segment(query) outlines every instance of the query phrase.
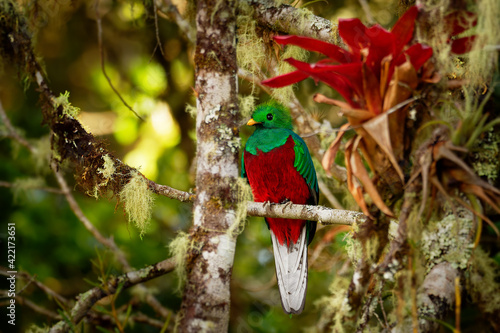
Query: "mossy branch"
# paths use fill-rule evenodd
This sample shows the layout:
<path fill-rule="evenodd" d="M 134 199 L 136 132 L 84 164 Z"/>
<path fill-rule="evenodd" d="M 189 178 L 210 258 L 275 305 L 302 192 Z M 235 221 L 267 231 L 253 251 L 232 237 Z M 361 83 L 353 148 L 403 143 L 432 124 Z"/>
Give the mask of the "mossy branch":
<path fill-rule="evenodd" d="M 314 15 L 310 12 L 306 10 L 296 8 L 286 4 L 278 4 L 274 1 L 262 0 L 247 0 L 248 4 L 254 9 L 253 15 L 259 24 L 270 29 L 286 34 L 298 35 L 315 38 L 323 41 L 335 43 L 339 40 L 338 35 L 337 25 L 326 19 Z"/>
<path fill-rule="evenodd" d="M 72 309 L 70 314 L 71 322 L 76 325 L 82 320 L 96 302 L 107 296 L 115 294 L 119 287 L 123 290 L 171 272 L 175 267 L 175 261 L 171 258 L 167 259 L 139 270 L 126 273 L 117 277 L 113 277 L 101 286 L 93 288 L 84 293 L 80 294 L 79 299 Z M 70 329 L 70 325 L 63 320 L 57 323 L 50 329 L 49 333 L 68 332 Z"/>

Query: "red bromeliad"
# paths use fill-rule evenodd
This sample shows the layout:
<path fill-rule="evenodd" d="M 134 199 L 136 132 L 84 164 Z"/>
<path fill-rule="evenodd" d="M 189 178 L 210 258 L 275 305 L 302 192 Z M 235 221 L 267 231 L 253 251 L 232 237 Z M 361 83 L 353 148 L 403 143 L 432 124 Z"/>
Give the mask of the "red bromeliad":
<path fill-rule="evenodd" d="M 339 92 L 346 102 L 328 98 L 319 94 L 314 97 L 315 101 L 339 106 L 342 112 L 349 122 L 341 128 L 353 127 L 357 134 L 345 144 L 345 159 L 348 187 L 365 214 L 370 216 L 363 194 L 368 193 L 377 207 L 387 215 L 393 215 L 380 196 L 363 163 L 363 158 L 368 164 L 373 173 L 389 184 L 404 183 L 404 175 L 399 164 L 403 158 L 405 126 L 408 109 L 405 105 L 412 101 L 412 96 L 421 82 L 437 82 L 441 77 L 434 72 L 433 65 L 428 62 L 433 53 L 433 49 L 420 43 L 411 44 L 414 35 L 415 21 L 420 11 L 414 5 L 400 18 L 389 32 L 379 25 L 367 27 L 358 19 L 341 19 L 338 24 L 339 34 L 346 45 L 347 49 L 329 43 L 306 37 L 296 36 L 277 36 L 273 39 L 280 45 L 295 45 L 307 50 L 321 53 L 327 57 L 312 65 L 292 58 L 284 59 L 297 70 L 261 82 L 266 85 L 275 88 L 287 86 L 311 77 L 317 82 L 323 82 Z M 474 14 L 468 12 L 460 11 L 451 13 L 445 17 L 445 26 L 450 36 L 457 36 L 475 24 Z M 325 170 L 329 172 L 341 143 L 344 132 L 341 130 L 326 153 L 322 162 Z M 447 43 L 451 43 L 451 51 L 458 54 L 468 52 L 474 41 L 474 36 L 455 39 L 448 38 Z"/>
<path fill-rule="evenodd" d="M 432 49 L 419 43 L 406 47 L 413 37 L 414 25 L 418 12 L 417 7 L 411 7 L 394 26 L 390 32 L 378 25 L 368 28 L 362 24 L 359 19 L 340 19 L 338 27 L 340 36 L 348 47 L 348 51 L 336 45 L 306 37 L 296 36 L 274 36 L 276 43 L 284 45 L 295 45 L 311 51 L 319 52 L 329 57 L 313 65 L 290 58 L 285 60 L 298 70 L 263 81 L 265 85 L 276 88 L 296 83 L 308 77 L 325 83 L 339 92 L 353 109 L 363 109 L 377 115 L 388 109 L 381 97 L 385 96 L 396 67 L 400 66 L 409 60 L 416 72 L 432 55 Z"/>

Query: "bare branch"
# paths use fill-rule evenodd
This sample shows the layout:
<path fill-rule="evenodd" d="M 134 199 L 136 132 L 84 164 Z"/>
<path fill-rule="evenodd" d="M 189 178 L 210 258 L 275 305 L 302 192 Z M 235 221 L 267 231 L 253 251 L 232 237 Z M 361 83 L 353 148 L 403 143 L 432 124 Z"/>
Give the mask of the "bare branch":
<path fill-rule="evenodd" d="M 144 120 L 124 99 L 121 95 L 119 91 L 115 88 L 111 80 L 106 71 L 105 66 L 105 57 L 102 36 L 102 20 L 98 8 L 99 4 L 99 0 L 97 0 L 95 4 L 95 10 L 97 27 L 98 41 L 98 46 L 100 51 L 101 67 L 102 72 L 106 79 L 109 85 L 125 106 L 138 118 L 142 121 Z"/>
<path fill-rule="evenodd" d="M 18 271 L 16 275 L 16 277 L 24 279 L 29 281 L 29 282 L 34 284 L 43 291 L 49 296 L 54 298 L 58 300 L 60 303 L 64 305 L 68 305 L 69 301 L 64 297 L 45 285 L 36 279 L 36 275 L 32 276 L 26 272 Z M 0 266 L 0 275 L 6 276 L 10 276 L 10 275 L 7 268 L 3 267 Z"/>
<path fill-rule="evenodd" d="M 45 308 L 38 305 L 26 298 L 21 296 L 16 295 L 15 298 L 16 302 L 17 302 L 21 305 L 26 306 L 30 308 L 34 311 L 51 319 L 60 320 L 61 320 L 61 316 L 58 314 Z M 2 302 L 1 301 L 0 306 L 5 307 L 9 304 L 10 304 L 7 300 L 7 302 Z M 0 290 L 0 295 L 7 295 L 7 292 L 2 290 L 1 292 Z"/>
<path fill-rule="evenodd" d="M 7 116 L 2 104 L 1 99 L 0 102 L 0 118 L 4 124 L 7 130 L 6 136 L 11 138 L 15 140 L 25 147 L 32 153 L 34 153 L 36 149 L 21 135 L 19 133 L 14 127 Z"/>
<path fill-rule="evenodd" d="M 195 32 L 191 25 L 180 13 L 177 7 L 169 0 L 155 0 L 156 6 L 161 16 L 166 18 L 170 17 L 170 19 L 174 21 L 184 34 L 186 38 L 190 43 L 194 44 L 196 40 Z"/>
<path fill-rule="evenodd" d="M 123 266 L 126 270 L 130 270 L 130 266 L 125 257 L 125 255 L 116 245 L 114 241 L 110 238 L 105 238 L 95 227 L 85 215 L 81 209 L 73 196 L 71 191 L 68 186 L 64 178 L 58 170 L 55 162 L 52 162 L 51 166 L 53 170 L 57 180 L 65 197 L 68 202 L 70 207 L 76 216 L 82 223 L 88 231 L 92 234 L 95 239 L 108 248 L 115 254 L 118 260 Z"/>
<path fill-rule="evenodd" d="M 113 295 L 117 290 L 119 286 L 123 286 L 120 288 L 126 289 L 136 285 L 166 274 L 172 271 L 175 267 L 175 261 L 171 258 L 165 260 L 137 271 L 129 272 L 117 277 L 113 277 L 100 287 L 95 287 L 80 295 L 77 302 L 71 311 L 70 317 L 73 324 L 78 324 L 86 315 L 95 303 L 106 296 Z M 68 324 L 64 321 L 60 321 L 50 329 L 50 333 L 63 332 L 68 332 L 70 328 Z"/>
<path fill-rule="evenodd" d="M 302 205 L 292 204 L 266 204 L 254 202 L 247 202 L 247 214 L 251 216 L 256 216 L 278 218 L 301 219 L 306 220 L 317 221 L 322 224 L 327 225 L 334 225 L 338 224 L 343 225 L 350 225 L 364 221 L 367 217 L 363 214 L 359 212 L 345 210 L 333 209 L 321 206 Z"/>
<path fill-rule="evenodd" d="M 64 193 L 60 190 L 60 189 L 48 187 L 31 187 L 28 189 L 40 190 L 51 193 L 60 194 Z M 12 188 L 15 187 L 15 184 L 8 182 L 4 181 L 0 181 L 0 187 Z"/>

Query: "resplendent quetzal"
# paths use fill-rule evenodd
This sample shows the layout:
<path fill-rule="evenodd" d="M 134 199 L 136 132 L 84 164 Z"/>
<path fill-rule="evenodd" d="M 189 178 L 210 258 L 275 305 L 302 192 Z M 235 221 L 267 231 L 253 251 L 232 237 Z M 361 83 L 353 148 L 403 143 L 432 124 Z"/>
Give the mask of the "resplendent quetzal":
<path fill-rule="evenodd" d="M 247 177 L 256 202 L 307 204 L 314 205 L 318 202 L 319 191 L 316 174 L 310 154 L 306 145 L 302 138 L 292 131 L 292 120 L 288 110 L 277 102 L 271 101 L 257 107 L 247 125 L 252 125 L 256 127 L 254 133 L 249 137 L 242 155 L 242 176 Z M 265 218 L 266 222 L 271 232 L 277 279 L 283 308 L 286 313 L 300 314 L 304 308 L 307 285 L 308 264 L 307 255 L 307 247 L 312 240 L 316 230 L 316 222 L 293 219 Z"/>

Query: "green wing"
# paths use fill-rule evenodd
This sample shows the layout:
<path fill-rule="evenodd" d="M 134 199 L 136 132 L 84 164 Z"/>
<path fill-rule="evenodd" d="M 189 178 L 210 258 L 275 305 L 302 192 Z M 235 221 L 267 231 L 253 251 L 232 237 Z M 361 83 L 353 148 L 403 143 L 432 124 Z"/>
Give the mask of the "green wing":
<path fill-rule="evenodd" d="M 295 154 L 294 166 L 296 169 L 304 178 L 309 187 L 311 194 L 314 199 L 314 204 L 317 204 L 319 195 L 319 191 L 316 173 L 310 154 L 307 147 L 305 143 L 301 137 L 294 133 L 293 132 L 292 136 L 295 142 L 294 150 Z"/>
<path fill-rule="evenodd" d="M 244 159 L 245 148 L 246 149 L 245 147 L 242 151 L 241 162 L 241 176 L 242 178 L 246 178 L 247 177 L 245 168 Z"/>

